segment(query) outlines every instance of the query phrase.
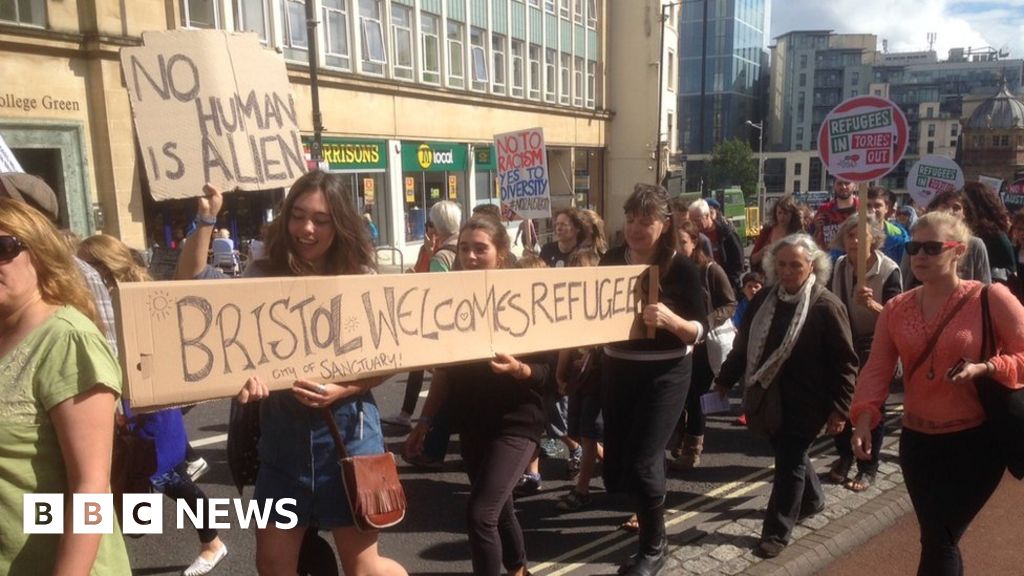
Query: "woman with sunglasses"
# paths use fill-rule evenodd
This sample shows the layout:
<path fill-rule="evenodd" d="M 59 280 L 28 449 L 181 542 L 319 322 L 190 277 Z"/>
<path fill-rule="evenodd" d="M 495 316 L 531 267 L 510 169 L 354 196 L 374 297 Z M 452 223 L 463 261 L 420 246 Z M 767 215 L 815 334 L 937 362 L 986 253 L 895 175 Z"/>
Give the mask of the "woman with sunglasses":
<path fill-rule="evenodd" d="M 971 234 L 961 220 L 949 214 L 934 211 L 917 220 L 906 248 L 915 275 L 922 286 L 891 299 L 878 317 L 871 354 L 858 380 L 850 416 L 855 425 L 852 445 L 857 458 L 868 459 L 880 448 L 872 439 L 871 430 L 881 420 L 881 412 L 898 360 L 904 362 L 904 416 L 899 452 L 903 473 L 921 530 L 921 552 L 918 576 L 960 576 L 964 570 L 957 542 L 998 485 L 1005 468 L 971 379 L 985 375 L 1010 388 L 1020 388 L 1024 361 L 1024 309 L 1003 285 L 993 285 L 987 293 L 999 355 L 982 357 L 982 282 L 962 279 L 957 272 Z"/>
<path fill-rule="evenodd" d="M 968 239 L 965 244 L 966 249 L 958 264 L 958 276 L 963 280 L 977 280 L 987 285 L 993 282 L 988 253 L 985 242 L 977 236 L 968 227 L 969 233 Z M 928 206 L 929 213 L 937 211 L 946 213 L 961 221 L 969 221 L 968 216 L 970 205 L 965 194 L 962 190 L 950 190 L 937 195 Z M 904 289 L 908 290 L 921 284 L 911 267 L 910 255 L 905 252 L 900 264 Z"/>
<path fill-rule="evenodd" d="M 23 495 L 34 493 L 58 493 L 74 493 L 109 493 L 115 404 L 121 389 L 121 371 L 97 323 L 97 313 L 92 299 L 62 238 L 44 215 L 24 203 L 0 197 L 0 512 L 0 574 L 128 574 L 130 570 L 124 542 L 116 520 L 111 534 L 24 534 L 22 522 Z"/>

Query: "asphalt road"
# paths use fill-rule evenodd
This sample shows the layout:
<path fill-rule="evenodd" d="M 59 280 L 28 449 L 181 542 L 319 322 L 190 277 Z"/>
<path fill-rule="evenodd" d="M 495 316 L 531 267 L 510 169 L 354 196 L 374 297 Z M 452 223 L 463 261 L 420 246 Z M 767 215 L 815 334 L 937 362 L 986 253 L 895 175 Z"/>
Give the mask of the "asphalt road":
<path fill-rule="evenodd" d="M 525 533 L 531 570 L 536 576 L 614 574 L 618 564 L 635 551 L 635 537 L 615 529 L 628 516 L 626 500 L 602 492 L 600 479 L 595 480 L 594 506 L 585 512 L 561 513 L 554 508 L 559 496 L 570 490 L 564 459 L 542 460 L 543 488 L 540 494 L 517 501 L 519 517 Z M 679 545 L 694 539 L 729 519 L 731 509 L 766 506 L 770 460 L 767 443 L 734 424 L 731 416 L 710 416 L 703 465 L 685 476 L 670 472 L 667 521 L 672 545 Z M 459 462 L 457 438 L 453 438 L 446 464 L 442 471 L 422 472 L 400 463 L 400 471 L 410 504 L 405 522 L 381 535 L 381 552 L 399 561 L 413 575 L 444 575 L 472 573 L 464 527 L 464 512 L 468 483 Z M 174 506 L 165 499 L 163 534 L 127 540 L 134 575 L 178 575 L 198 554 L 198 540 L 193 529 L 175 530 Z M 225 441 L 228 401 L 219 401 L 197 406 L 185 417 L 193 443 L 206 444 L 197 450 L 211 464 L 211 471 L 199 481 L 209 497 L 231 498 L 239 496 L 230 481 L 225 458 Z M 214 575 L 255 575 L 255 531 L 241 529 L 232 518 L 233 528 L 220 532 L 230 552 Z M 396 413 L 404 392 L 405 375 L 395 376 L 374 391 L 383 414 Z M 407 432 L 384 426 L 389 449 L 399 454 Z M 822 470 L 832 458 L 831 439 L 821 439 L 815 452 L 822 455 L 817 468 Z M 247 487 L 243 496 L 251 496 L 252 487 Z"/>

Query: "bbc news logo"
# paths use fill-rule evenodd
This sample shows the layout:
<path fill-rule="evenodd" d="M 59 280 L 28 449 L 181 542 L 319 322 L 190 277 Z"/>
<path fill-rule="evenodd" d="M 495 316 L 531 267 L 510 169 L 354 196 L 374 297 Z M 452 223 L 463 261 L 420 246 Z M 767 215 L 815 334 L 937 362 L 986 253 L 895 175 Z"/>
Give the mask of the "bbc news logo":
<path fill-rule="evenodd" d="M 265 500 L 260 502 L 235 498 L 208 498 L 194 506 L 188 501 L 180 499 L 174 500 L 176 524 L 176 530 L 208 528 L 221 530 L 232 528 L 231 515 L 241 529 L 249 529 L 251 525 L 263 530 L 269 525 L 272 511 L 288 521 L 272 523 L 278 529 L 288 529 L 297 527 L 296 499 Z M 79 534 L 111 534 L 114 530 L 114 520 L 117 515 L 112 494 L 107 493 L 85 494 L 75 493 L 72 498 L 71 506 L 72 532 Z M 120 524 L 123 534 L 163 534 L 165 496 L 158 494 L 123 494 Z M 60 493 L 24 494 L 23 505 L 23 532 L 27 534 L 65 534 L 65 495 Z"/>

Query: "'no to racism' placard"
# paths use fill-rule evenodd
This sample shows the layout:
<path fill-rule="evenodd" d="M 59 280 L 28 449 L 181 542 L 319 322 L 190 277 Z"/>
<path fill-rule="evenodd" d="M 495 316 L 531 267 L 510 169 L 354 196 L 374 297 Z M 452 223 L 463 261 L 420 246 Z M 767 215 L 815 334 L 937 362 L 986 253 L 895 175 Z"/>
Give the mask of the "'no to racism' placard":
<path fill-rule="evenodd" d="M 201 196 L 204 183 L 209 182 L 224 190 L 255 190 L 289 186 L 306 168 L 297 123 L 296 108 L 282 57 L 260 45 L 254 33 L 237 34 L 209 29 L 143 33 L 144 46 L 121 49 L 121 60 L 150 189 L 155 200 Z"/>
<path fill-rule="evenodd" d="M 907 185 L 908 191 L 915 203 L 924 208 L 928 207 L 936 195 L 951 190 L 958 190 L 964 187 L 964 176 L 961 169 L 954 160 L 943 156 L 929 155 L 920 159 L 911 169 L 907 178 Z"/>
<path fill-rule="evenodd" d="M 286 389 L 298 378 L 327 382 L 348 380 L 493 357 L 496 352 L 518 354 L 625 340 L 637 333 L 638 277 L 646 267 L 624 266 L 563 269 L 472 271 L 425 275 L 376 275 L 140 283 L 119 285 L 118 307 L 122 365 L 126 373 L 127 396 L 133 407 L 147 409 L 234 396 L 250 375 L 258 375 L 273 389 Z"/>
<path fill-rule="evenodd" d="M 877 179 L 890 172 L 902 159 L 907 147 L 908 137 L 907 122 L 905 116 L 896 104 L 884 98 L 869 96 L 849 98 L 837 106 L 829 113 L 822 124 L 819 134 L 818 146 L 823 162 L 834 176 L 850 182 L 864 182 Z"/>
<path fill-rule="evenodd" d="M 495 140 L 497 154 L 499 187 L 503 211 L 508 219 L 521 218 L 525 219 L 540 218 L 550 218 L 550 183 L 543 131 L 540 127 L 527 130 L 496 135 Z"/>

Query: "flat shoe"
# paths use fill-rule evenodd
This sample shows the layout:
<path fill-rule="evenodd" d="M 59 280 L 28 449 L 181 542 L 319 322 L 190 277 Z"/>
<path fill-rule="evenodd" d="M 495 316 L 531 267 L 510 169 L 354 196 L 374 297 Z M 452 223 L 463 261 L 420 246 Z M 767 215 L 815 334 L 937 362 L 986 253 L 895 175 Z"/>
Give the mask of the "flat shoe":
<path fill-rule="evenodd" d="M 203 576 L 213 571 L 217 566 L 227 555 L 228 551 L 226 545 L 222 545 L 220 549 L 215 554 L 213 560 L 207 560 L 201 556 L 198 556 L 189 567 L 182 572 L 182 576 Z"/>
<path fill-rule="evenodd" d="M 875 480 L 876 473 L 872 472 L 858 472 L 854 479 L 847 481 L 844 485 L 844 487 L 854 492 L 863 492 L 870 488 Z"/>

